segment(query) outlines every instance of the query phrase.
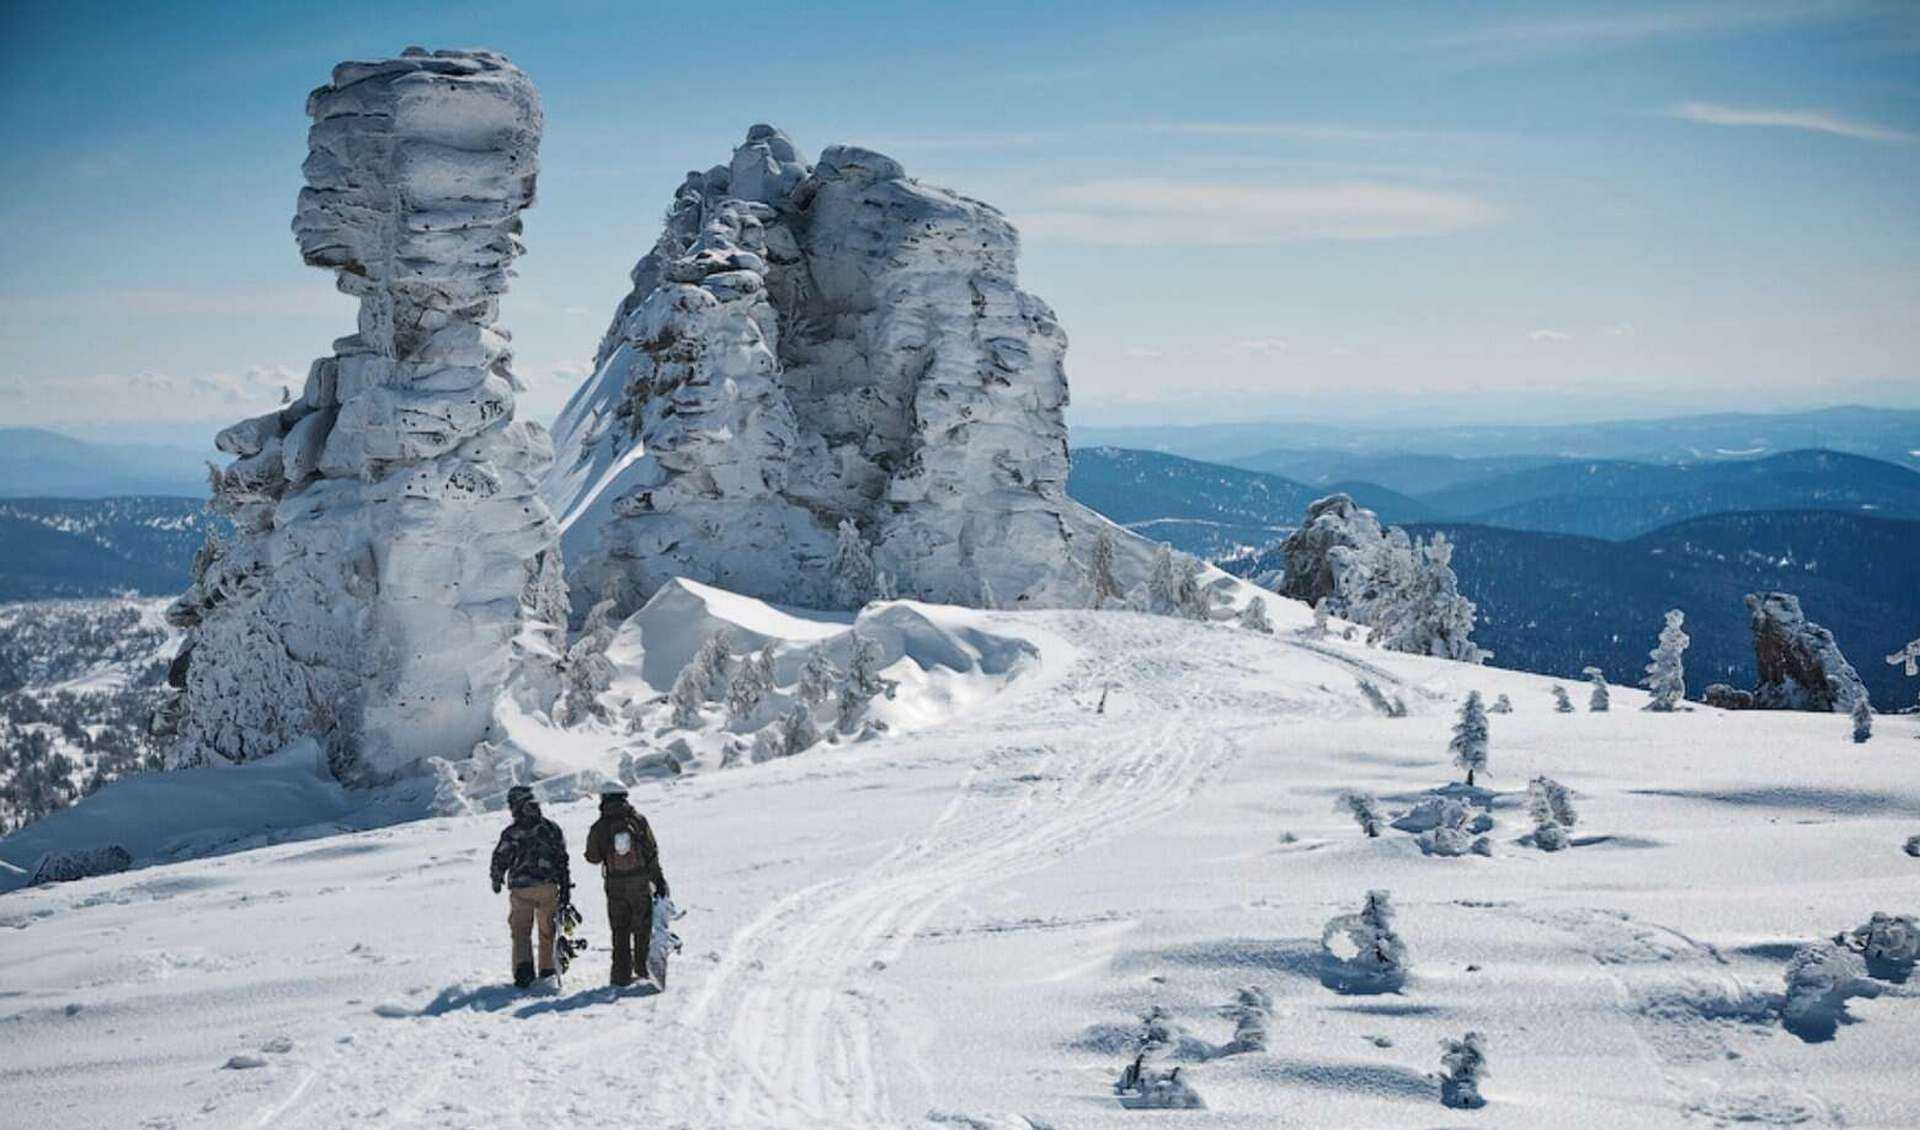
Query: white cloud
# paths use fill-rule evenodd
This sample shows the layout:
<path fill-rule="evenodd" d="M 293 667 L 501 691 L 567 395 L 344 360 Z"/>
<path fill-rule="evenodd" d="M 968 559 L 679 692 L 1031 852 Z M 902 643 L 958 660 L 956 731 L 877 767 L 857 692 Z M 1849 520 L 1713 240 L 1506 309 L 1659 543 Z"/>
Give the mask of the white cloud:
<path fill-rule="evenodd" d="M 1621 321 L 1606 328 L 1605 333 L 1612 337 L 1633 337 L 1636 331 L 1634 325 L 1629 322 Z"/>
<path fill-rule="evenodd" d="M 282 365 L 258 365 L 239 373 L 216 373 L 182 377 L 164 373 L 104 374 L 55 379 L 0 376 L 0 418 L 25 424 L 72 424 L 230 422 L 277 407 L 283 387 L 296 397 L 304 385 L 304 374 Z"/>
<path fill-rule="evenodd" d="M 1283 339 L 1272 337 L 1240 340 L 1231 344 L 1229 348 L 1232 352 L 1261 357 L 1271 357 L 1286 352 L 1289 348 L 1288 342 Z"/>
<path fill-rule="evenodd" d="M 1433 45 L 1445 49 L 1468 48 L 1493 49 L 1516 54 L 1537 54 L 1606 48 L 1651 40 L 1721 35 L 1826 18 L 1843 18 L 1861 11 L 1862 5 L 1844 0 L 1739 0 L 1735 2 L 1684 4 L 1634 9 L 1604 10 L 1543 19 L 1512 21 L 1474 28 L 1440 37 Z"/>
<path fill-rule="evenodd" d="M 1858 140 L 1883 143 L 1912 143 L 1920 140 L 1920 135 L 1844 118 L 1818 111 L 1740 108 L 1704 102 L 1687 102 L 1670 108 L 1669 115 L 1686 121 L 1721 126 L 1749 126 L 1787 128 L 1828 134 Z"/>
<path fill-rule="evenodd" d="M 1183 182 L 1143 178 L 1099 180 L 1049 191 L 1036 209 L 1014 212 L 1023 232 L 1036 239 L 1110 246 L 1184 245 L 1191 246 L 1263 245 L 1304 240 L 1374 240 L 1446 234 L 1499 221 L 1505 216 L 1498 206 L 1468 194 L 1369 182 L 1304 185 L 1261 185 Z"/>
<path fill-rule="evenodd" d="M 1541 328 L 1534 330 L 1528 334 L 1528 339 L 1533 342 L 1556 343 L 1561 343 L 1573 340 L 1572 334 L 1549 328 Z"/>

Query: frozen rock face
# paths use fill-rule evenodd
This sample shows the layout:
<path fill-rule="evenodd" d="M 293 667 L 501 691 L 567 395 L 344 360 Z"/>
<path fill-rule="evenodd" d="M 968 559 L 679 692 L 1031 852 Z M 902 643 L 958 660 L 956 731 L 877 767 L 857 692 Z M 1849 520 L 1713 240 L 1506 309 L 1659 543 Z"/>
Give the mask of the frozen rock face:
<path fill-rule="evenodd" d="M 496 324 L 499 300 L 521 248 L 521 211 L 533 202 L 542 113 L 531 81 L 490 51 L 428 53 L 412 47 L 397 59 L 342 63 L 308 101 L 310 150 L 293 227 L 306 263 L 335 271 L 339 289 L 360 299 L 358 329 L 312 366 L 303 394 L 277 411 L 235 424 L 216 438 L 234 462 L 214 474 L 215 505 L 234 517 L 235 537 L 202 553 L 192 587 L 169 612 L 188 631 L 173 763 L 250 761 L 308 734 L 323 740 L 336 776 L 378 779 L 428 756 L 462 757 L 488 732 L 493 701 L 521 650 L 550 648 L 550 622 L 565 614 L 554 523 L 536 488 L 552 457 L 544 430 L 516 419 L 508 334 Z"/>
<path fill-rule="evenodd" d="M 896 161 L 863 148 L 833 145 L 809 168 L 784 133 L 756 125 L 727 165 L 689 174 L 675 195 L 662 237 L 632 272 L 633 283 L 599 349 L 594 377 L 576 394 L 556 425 L 558 457 L 544 493 L 562 521 L 577 607 L 590 595 L 610 594 L 629 612 L 675 575 L 765 599 L 816 607 L 861 603 L 830 577 L 840 522 L 852 522 L 873 572 L 901 596 L 964 604 L 1061 605 L 1091 599 L 1084 566 L 1101 520 L 1067 499 L 1065 336 L 1048 306 L 1016 285 L 1017 232 L 987 204 L 909 179 Z M 1129 580 L 1145 576 L 1148 547 L 1123 535 L 1118 565 Z"/>
<path fill-rule="evenodd" d="M 1782 592 L 1750 594 L 1745 599 L 1750 612 L 1759 682 L 1751 697 L 1753 708 L 1846 713 L 1858 702 L 1868 697 L 1857 673 L 1839 649 L 1831 631 L 1807 621 L 1796 596 Z"/>

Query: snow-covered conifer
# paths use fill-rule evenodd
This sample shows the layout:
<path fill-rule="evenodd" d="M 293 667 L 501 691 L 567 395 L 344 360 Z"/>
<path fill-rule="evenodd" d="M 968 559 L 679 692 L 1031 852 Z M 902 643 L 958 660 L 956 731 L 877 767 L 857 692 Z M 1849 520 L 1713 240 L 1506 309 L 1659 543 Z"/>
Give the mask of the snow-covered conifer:
<path fill-rule="evenodd" d="M 898 590 L 892 574 L 884 570 L 877 570 L 875 574 L 874 587 L 874 601 L 892 601 L 898 599 Z"/>
<path fill-rule="evenodd" d="M 773 646 L 770 642 L 759 651 L 745 656 L 737 666 L 728 685 L 727 696 L 729 715 L 734 723 L 743 725 L 749 721 L 765 698 L 774 689 Z"/>
<path fill-rule="evenodd" d="M 1590 712 L 1608 712 L 1610 708 L 1610 691 L 1603 670 L 1596 666 L 1587 666 L 1582 670 L 1592 686 L 1589 706 Z"/>
<path fill-rule="evenodd" d="M 1645 710 L 1670 713 L 1685 699 L 1684 653 L 1691 639 L 1683 629 L 1684 614 L 1676 609 L 1665 613 L 1665 625 L 1659 635 L 1657 645 L 1651 652 L 1643 684 L 1653 694 Z"/>
<path fill-rule="evenodd" d="M 875 569 L 865 540 L 851 520 L 843 519 L 839 524 L 836 545 L 830 567 L 832 598 L 838 607 L 860 609 L 873 596 L 875 584 Z"/>
<path fill-rule="evenodd" d="M 1466 771 L 1466 785 L 1474 786 L 1476 773 L 1487 768 L 1489 734 L 1487 717 L 1480 692 L 1475 690 L 1469 693 L 1460 710 L 1449 745 L 1456 765 Z"/>
<path fill-rule="evenodd" d="M 1568 831 L 1578 820 L 1568 789 L 1548 777 L 1538 776 L 1529 783 L 1527 797 L 1528 811 L 1536 826 L 1532 836 L 1534 845 L 1546 851 L 1557 851 L 1568 846 Z"/>
<path fill-rule="evenodd" d="M 1867 975 L 1866 965 L 1860 956 L 1831 942 L 1805 946 L 1792 957 L 1785 970 L 1786 991 L 1782 1006 L 1782 1019 L 1787 1030 L 1812 1042 L 1830 1038 L 1844 1016 L 1846 999 L 1860 992 Z"/>
<path fill-rule="evenodd" d="M 718 699 L 726 690 L 730 651 L 725 632 L 717 632 L 708 637 L 677 677 L 669 693 L 672 725 L 684 729 L 696 728 L 701 722 L 701 709 L 706 702 Z"/>
<path fill-rule="evenodd" d="M 840 675 L 823 648 L 815 648 L 808 657 L 800 672 L 796 693 L 803 704 L 810 708 L 816 708 L 833 698 Z"/>
<path fill-rule="evenodd" d="M 1555 684 L 1550 688 L 1550 692 L 1555 698 L 1555 708 L 1557 713 L 1574 713 L 1575 709 L 1565 687 Z"/>
<path fill-rule="evenodd" d="M 1269 634 L 1273 632 L 1273 627 L 1267 616 L 1264 598 L 1254 597 L 1239 614 L 1238 621 L 1240 627 L 1252 631 Z"/>
<path fill-rule="evenodd" d="M 785 739 L 786 725 L 784 716 L 755 732 L 749 759 L 756 764 L 786 756 L 786 744 Z"/>
<path fill-rule="evenodd" d="M 980 580 L 980 586 L 978 598 L 979 608 L 987 610 L 997 610 L 1000 605 L 989 578 L 982 576 Z"/>
<path fill-rule="evenodd" d="M 474 808 L 465 795 L 463 784 L 453 764 L 445 758 L 429 757 L 427 763 L 434 776 L 434 791 L 431 803 L 432 813 L 437 816 L 459 816 L 472 814 Z"/>
<path fill-rule="evenodd" d="M 614 600 L 604 599 L 595 604 L 586 617 L 579 637 L 567 650 L 562 665 L 564 692 L 555 707 L 555 720 L 562 726 L 575 726 L 591 718 L 606 720 L 608 713 L 598 696 L 611 687 L 615 672 L 606 652 L 616 635 L 610 619 L 616 605 Z"/>
<path fill-rule="evenodd" d="M 1448 1107 L 1458 1109 L 1478 1109 L 1486 1104 L 1480 1092 L 1480 1083 L 1487 1074 L 1484 1037 L 1478 1031 L 1468 1031 L 1460 1040 L 1442 1039 L 1442 1103 Z"/>
<path fill-rule="evenodd" d="M 683 729 L 697 728 L 701 722 L 701 709 L 706 700 L 703 688 L 704 679 L 690 662 L 676 678 L 668 697 L 671 713 L 671 725 Z"/>
<path fill-rule="evenodd" d="M 1324 639 L 1329 633 L 1329 597 L 1321 597 L 1315 604 L 1313 608 L 1313 623 L 1310 634 L 1311 638 Z"/>
<path fill-rule="evenodd" d="M 1470 641 L 1476 614 L 1475 604 L 1459 593 L 1457 577 L 1451 567 L 1452 543 L 1438 531 L 1429 542 L 1415 546 L 1410 559 L 1414 562 L 1411 575 L 1381 599 L 1382 608 L 1366 621 L 1375 625 L 1369 640 L 1385 649 L 1482 664 L 1491 655 Z"/>
<path fill-rule="evenodd" d="M 877 641 L 870 637 L 855 632 L 846 681 L 869 699 L 883 693 L 891 697 L 892 689 L 890 682 L 880 675 L 883 653 Z"/>
<path fill-rule="evenodd" d="M 1167 615 L 1175 614 L 1179 608 L 1178 595 L 1178 581 L 1170 547 L 1163 543 L 1155 546 L 1147 582 L 1148 610 L 1156 614 Z"/>
<path fill-rule="evenodd" d="M 1379 812 L 1376 798 L 1371 794 L 1355 790 L 1341 792 L 1336 800 L 1336 811 L 1349 813 L 1365 835 L 1371 838 L 1380 836 L 1383 820 Z"/>
<path fill-rule="evenodd" d="M 1852 739 L 1854 743 L 1864 743 L 1872 737 L 1873 716 L 1869 698 L 1863 694 L 1856 698 L 1851 711 Z"/>
<path fill-rule="evenodd" d="M 1387 890 L 1370 890 L 1359 913 L 1338 915 L 1327 923 L 1322 932 L 1323 981 L 1342 991 L 1390 991 L 1403 984 L 1409 970 L 1407 947 L 1393 928 L 1394 909 Z"/>
<path fill-rule="evenodd" d="M 1469 853 L 1490 854 L 1490 845 L 1483 836 L 1475 839 L 1476 825 L 1492 826 L 1490 820 L 1472 821 L 1470 807 L 1456 798 L 1434 798 L 1437 802 L 1436 821 L 1433 826 L 1418 834 L 1416 841 L 1425 854 L 1446 857 L 1458 857 Z"/>
<path fill-rule="evenodd" d="M 814 725 L 810 712 L 796 706 L 783 715 L 779 723 L 781 744 L 785 756 L 795 756 L 818 743 L 819 735 Z"/>
<path fill-rule="evenodd" d="M 1199 583 L 1203 567 L 1197 560 L 1183 554 L 1175 568 L 1175 614 L 1185 618 L 1204 622 L 1211 620 L 1212 593 Z"/>
<path fill-rule="evenodd" d="M 1495 701 L 1489 709 L 1489 714 L 1508 714 L 1512 712 L 1512 704 L 1508 694 L 1502 693 L 1497 696 Z"/>
<path fill-rule="evenodd" d="M 1122 602 L 1123 590 L 1114 574 L 1114 544 L 1110 531 L 1103 526 L 1096 533 L 1089 560 L 1089 581 L 1093 591 L 1092 608 L 1099 609 Z"/>

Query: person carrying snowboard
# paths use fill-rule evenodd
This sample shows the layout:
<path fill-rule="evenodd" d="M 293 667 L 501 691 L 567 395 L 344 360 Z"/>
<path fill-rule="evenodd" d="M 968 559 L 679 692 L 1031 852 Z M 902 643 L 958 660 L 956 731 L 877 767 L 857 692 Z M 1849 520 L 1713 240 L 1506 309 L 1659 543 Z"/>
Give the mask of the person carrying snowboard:
<path fill-rule="evenodd" d="M 634 981 L 636 956 L 644 963 L 653 921 L 653 898 L 668 898 L 668 886 L 661 868 L 656 841 L 647 820 L 630 805 L 626 791 L 610 788 L 602 792 L 599 816 L 588 833 L 584 859 L 602 867 L 612 936 L 611 985 L 623 988 Z"/>
<path fill-rule="evenodd" d="M 547 978 L 555 975 L 554 951 L 556 914 L 567 901 L 571 885 L 564 834 L 556 823 L 544 817 L 530 787 L 516 786 L 509 790 L 507 800 L 513 820 L 501 835 L 491 860 L 491 886 L 497 895 L 505 885 L 509 892 L 509 925 L 511 934 L 514 984 L 524 990 L 535 981 L 536 970 L 532 933 L 538 926 L 538 977 Z"/>

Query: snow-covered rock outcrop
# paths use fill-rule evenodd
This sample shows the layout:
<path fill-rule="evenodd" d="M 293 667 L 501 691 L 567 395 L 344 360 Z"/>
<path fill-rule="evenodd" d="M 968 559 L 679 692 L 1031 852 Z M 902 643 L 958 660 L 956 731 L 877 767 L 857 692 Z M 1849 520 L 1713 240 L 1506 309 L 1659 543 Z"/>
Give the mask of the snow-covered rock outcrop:
<path fill-rule="evenodd" d="M 845 608 L 886 594 L 963 604 L 1079 605 L 1092 598 L 1085 565 L 1103 520 L 1067 499 L 1065 336 L 1048 305 L 1017 287 L 1018 233 L 992 206 L 909 178 L 896 161 L 866 149 L 833 145 L 809 168 L 783 133 L 760 124 L 724 166 L 690 174 L 675 194 L 662 237 L 632 271 L 632 284 L 598 350 L 595 372 L 556 423 L 557 458 L 544 495 L 561 519 L 578 611 L 603 594 L 630 613 L 675 575 L 795 606 Z M 1115 530 L 1117 572 L 1129 586 L 1146 575 L 1148 546 Z"/>
<path fill-rule="evenodd" d="M 179 766 L 260 759 L 306 734 L 321 738 L 337 775 L 378 778 L 429 756 L 464 756 L 488 732 L 494 700 L 520 653 L 552 646 L 542 628 L 564 613 L 554 523 L 537 490 L 552 455 L 543 429 L 515 419 L 508 333 L 496 325 L 499 301 L 522 246 L 520 213 L 533 202 L 542 113 L 532 82 L 504 58 L 486 51 L 427 52 L 412 47 L 397 59 L 342 63 L 308 101 L 310 148 L 293 228 L 307 264 L 335 271 L 339 289 L 360 299 L 358 330 L 313 364 L 302 395 L 277 410 L 222 430 L 216 444 L 235 459 L 215 476 L 215 505 L 233 517 L 236 536 L 201 553 L 191 588 L 169 612 L 189 632 L 173 761 Z"/>
<path fill-rule="evenodd" d="M 1840 650 L 1831 631 L 1807 620 L 1797 597 L 1784 591 L 1747 594 L 1759 681 L 1752 693 L 1717 684 L 1706 689 L 1705 700 L 1711 705 L 1732 708 L 1775 709 L 1846 713 L 1869 696 L 1857 673 Z"/>

